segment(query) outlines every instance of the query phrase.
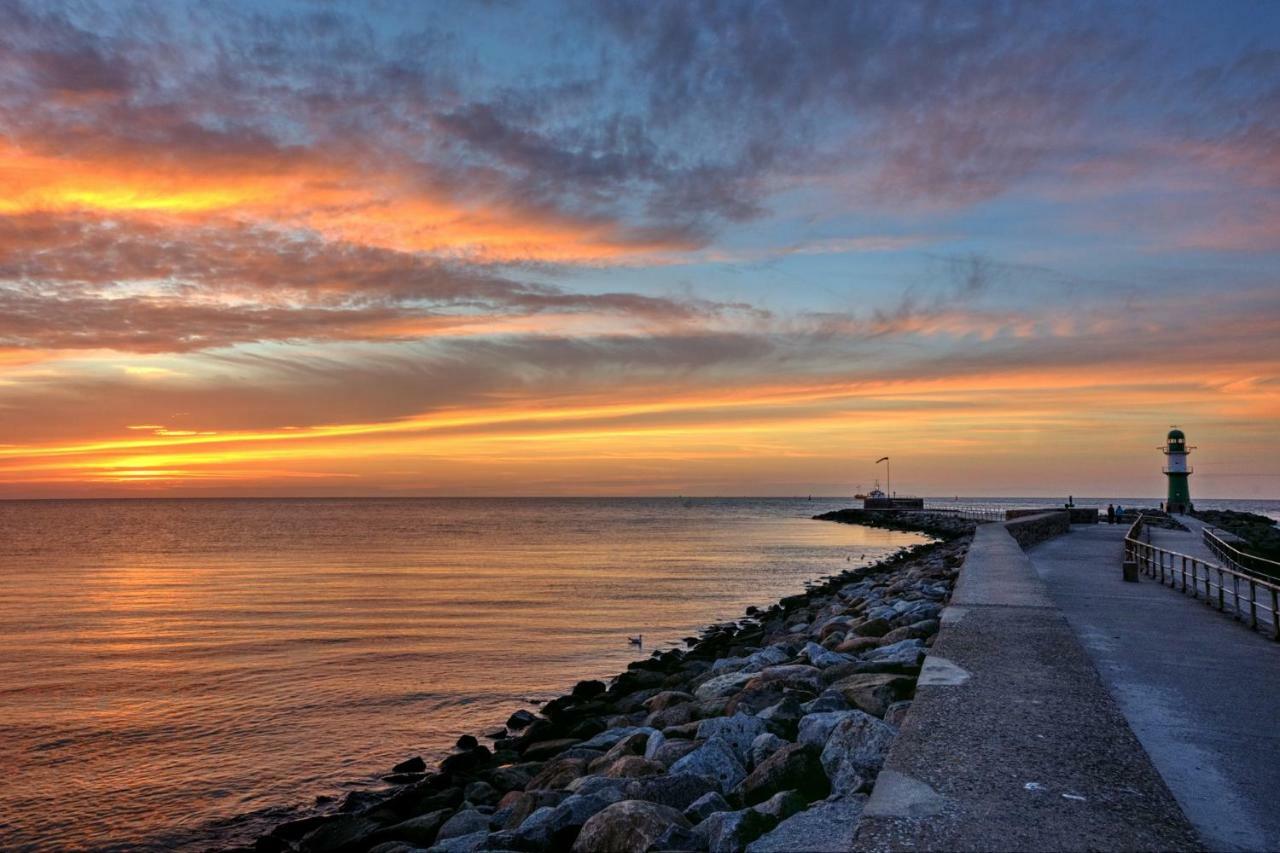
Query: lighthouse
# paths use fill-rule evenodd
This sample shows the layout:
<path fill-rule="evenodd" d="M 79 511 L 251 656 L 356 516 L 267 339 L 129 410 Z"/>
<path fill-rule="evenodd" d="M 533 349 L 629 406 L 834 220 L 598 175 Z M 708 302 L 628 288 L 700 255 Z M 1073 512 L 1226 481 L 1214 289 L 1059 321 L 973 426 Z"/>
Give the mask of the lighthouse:
<path fill-rule="evenodd" d="M 1166 502 L 1166 510 L 1171 513 L 1186 513 L 1193 509 L 1189 493 L 1188 479 L 1193 470 L 1188 464 L 1187 457 L 1193 447 L 1187 446 L 1184 433 L 1180 429 L 1174 428 L 1168 432 L 1165 446 L 1159 448 L 1166 456 L 1167 460 L 1162 472 L 1168 477 L 1168 494 Z"/>

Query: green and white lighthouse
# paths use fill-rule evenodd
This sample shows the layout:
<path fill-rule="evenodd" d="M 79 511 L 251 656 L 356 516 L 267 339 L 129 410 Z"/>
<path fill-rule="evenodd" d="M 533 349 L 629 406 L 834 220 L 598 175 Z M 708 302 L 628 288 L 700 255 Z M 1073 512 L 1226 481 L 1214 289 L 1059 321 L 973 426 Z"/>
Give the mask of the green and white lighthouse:
<path fill-rule="evenodd" d="M 1187 462 L 1188 453 L 1194 448 L 1187 445 L 1184 433 L 1175 427 L 1168 432 L 1165 446 L 1159 448 L 1166 456 L 1166 464 L 1162 470 L 1168 479 L 1168 494 L 1166 502 L 1166 510 L 1171 513 L 1186 513 L 1193 509 L 1190 497 L 1188 477 L 1194 472 Z"/>

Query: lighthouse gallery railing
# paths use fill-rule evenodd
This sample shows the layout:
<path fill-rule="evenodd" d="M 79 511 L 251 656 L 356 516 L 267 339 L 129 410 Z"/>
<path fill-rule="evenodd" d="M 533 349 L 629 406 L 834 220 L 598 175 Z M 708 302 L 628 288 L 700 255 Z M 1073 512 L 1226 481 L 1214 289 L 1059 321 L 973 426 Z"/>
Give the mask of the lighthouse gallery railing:
<path fill-rule="evenodd" d="M 1238 621 L 1247 621 L 1252 629 L 1257 630 L 1261 623 L 1259 613 L 1268 615 L 1272 638 L 1280 642 L 1280 583 L 1265 580 L 1249 572 L 1208 562 L 1193 556 L 1158 547 L 1143 539 L 1144 533 L 1149 539 L 1144 516 L 1140 514 L 1125 536 L 1125 559 L 1135 561 L 1141 572 L 1163 584 L 1182 592 L 1204 600 L 1210 606 L 1216 605 L 1219 611 L 1231 613 Z"/>

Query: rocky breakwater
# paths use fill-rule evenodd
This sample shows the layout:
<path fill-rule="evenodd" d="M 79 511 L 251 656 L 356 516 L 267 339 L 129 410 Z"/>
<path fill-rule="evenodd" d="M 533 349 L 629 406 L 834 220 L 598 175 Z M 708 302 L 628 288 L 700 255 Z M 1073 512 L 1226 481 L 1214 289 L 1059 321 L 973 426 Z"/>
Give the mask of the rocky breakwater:
<path fill-rule="evenodd" d="M 490 736 L 491 748 L 468 736 L 432 773 L 416 758 L 395 767 L 393 792 L 350 797 L 336 813 L 286 823 L 256 843 L 255 850 L 313 853 L 515 851 L 735 851 L 848 850 L 864 802 L 911 702 L 917 677 L 968 546 L 973 523 L 913 515 L 944 540 L 910 549 L 880 563 L 833 576 L 765 610 L 750 608 L 740 622 L 713 626 L 678 649 L 656 652 L 607 683 L 585 680 L 535 713 L 520 710 Z"/>

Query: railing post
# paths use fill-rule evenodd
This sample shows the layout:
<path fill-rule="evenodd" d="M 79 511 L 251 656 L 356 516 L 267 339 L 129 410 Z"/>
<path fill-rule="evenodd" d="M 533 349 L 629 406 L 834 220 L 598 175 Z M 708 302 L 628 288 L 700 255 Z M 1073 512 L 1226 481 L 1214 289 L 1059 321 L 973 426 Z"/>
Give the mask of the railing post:
<path fill-rule="evenodd" d="M 1187 588 L 1187 558 L 1184 554 L 1181 558 L 1181 590 L 1185 595 Z"/>
<path fill-rule="evenodd" d="M 1250 602 L 1251 628 L 1256 630 L 1258 625 L 1257 614 L 1256 587 L 1256 583 L 1252 578 L 1249 579 L 1250 593 Z"/>
<path fill-rule="evenodd" d="M 1280 592 L 1272 585 L 1271 592 L 1271 604 L 1272 602 L 1271 614 L 1273 630 L 1273 638 L 1280 642 Z"/>
<path fill-rule="evenodd" d="M 1196 571 L 1197 561 L 1192 557 L 1191 564 L 1191 584 L 1193 597 L 1197 598 L 1199 597 L 1197 577 L 1196 576 Z"/>
<path fill-rule="evenodd" d="M 1225 591 L 1224 578 L 1222 569 L 1218 569 L 1218 604 L 1220 612 L 1225 610 Z"/>
<path fill-rule="evenodd" d="M 1233 573 L 1233 601 L 1235 617 L 1238 621 L 1242 618 L 1241 607 L 1240 603 L 1239 576 Z"/>

